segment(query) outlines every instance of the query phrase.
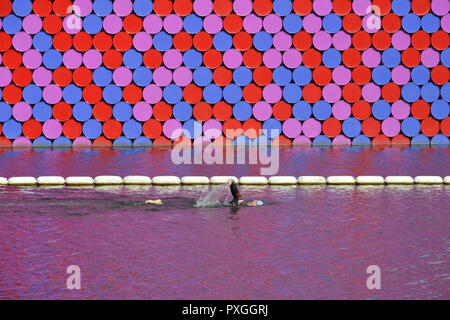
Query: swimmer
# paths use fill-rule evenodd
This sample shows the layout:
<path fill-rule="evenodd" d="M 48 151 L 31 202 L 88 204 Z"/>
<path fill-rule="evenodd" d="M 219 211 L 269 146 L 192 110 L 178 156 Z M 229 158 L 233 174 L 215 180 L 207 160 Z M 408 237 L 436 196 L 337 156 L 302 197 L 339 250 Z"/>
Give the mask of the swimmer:
<path fill-rule="evenodd" d="M 163 203 L 161 199 L 158 199 L 154 200 L 148 200 L 144 202 L 147 204 L 162 205 L 163 205 Z"/>
<path fill-rule="evenodd" d="M 233 197 L 233 200 L 229 203 L 233 206 L 257 206 L 264 205 L 264 202 L 261 200 L 256 200 L 245 202 L 237 187 L 237 185 L 233 179 L 229 179 L 228 182 L 229 187 L 230 185 L 230 191 Z"/>

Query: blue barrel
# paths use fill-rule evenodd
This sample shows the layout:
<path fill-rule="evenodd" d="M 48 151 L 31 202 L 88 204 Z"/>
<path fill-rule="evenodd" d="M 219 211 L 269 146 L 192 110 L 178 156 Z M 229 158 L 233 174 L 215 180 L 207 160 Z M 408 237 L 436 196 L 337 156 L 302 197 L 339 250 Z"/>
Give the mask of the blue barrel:
<path fill-rule="evenodd" d="M 441 99 L 438 100 L 432 103 L 431 108 L 431 113 L 433 117 L 439 120 L 442 120 L 448 117 L 450 112 L 449 103 Z"/>
<path fill-rule="evenodd" d="M 113 148 L 127 148 L 132 147 L 133 144 L 132 144 L 131 140 L 125 137 L 121 136 L 122 137 L 119 137 L 113 141 Z"/>
<path fill-rule="evenodd" d="M 332 113 L 332 109 L 331 105 L 328 102 L 321 100 L 317 102 L 316 102 L 313 107 L 313 114 L 316 119 L 320 120 L 324 120 L 328 119 L 331 115 Z"/>
<path fill-rule="evenodd" d="M 421 127 L 420 121 L 413 117 L 408 117 L 402 121 L 401 128 L 402 133 L 406 136 L 409 137 L 414 137 L 418 135 L 420 131 Z"/>
<path fill-rule="evenodd" d="M 312 108 L 310 104 L 305 101 L 300 101 L 296 103 L 295 103 L 292 111 L 295 118 L 299 120 L 304 121 L 310 118 L 312 114 Z"/>
<path fill-rule="evenodd" d="M 141 137 L 136 138 L 133 142 L 133 148 L 147 148 L 152 147 L 152 142 L 149 138 L 141 136 Z"/>
<path fill-rule="evenodd" d="M 411 139 L 411 145 L 424 145 L 428 146 L 430 143 L 430 139 L 426 136 L 422 134 L 419 134 L 415 136 Z"/>
<path fill-rule="evenodd" d="M 203 91 L 203 97 L 206 102 L 210 104 L 215 104 L 222 100 L 222 90 L 218 85 L 214 84 L 209 84 L 211 85 L 206 86 Z"/>
<path fill-rule="evenodd" d="M 342 128 L 342 130 L 345 135 L 350 138 L 353 138 L 357 136 L 361 133 L 361 122 L 357 119 L 353 117 L 351 117 L 343 121 Z"/>
<path fill-rule="evenodd" d="M 330 147 L 332 146 L 332 142 L 330 138 L 324 135 L 319 135 L 313 139 L 312 145 L 316 147 Z"/>
<path fill-rule="evenodd" d="M 53 141 L 53 147 L 56 148 L 70 148 L 72 147 L 72 143 L 71 140 L 65 137 L 59 137 Z"/>
<path fill-rule="evenodd" d="M 281 134 L 282 130 L 282 125 L 280 121 L 274 118 L 271 118 L 263 122 L 263 132 L 267 137 L 272 139 L 277 137 Z"/>
<path fill-rule="evenodd" d="M 131 118 L 133 113 L 131 105 L 125 102 L 120 102 L 116 104 L 115 104 L 113 108 L 113 115 L 116 120 L 123 122 L 127 121 Z"/>
<path fill-rule="evenodd" d="M 283 97 L 285 101 L 292 104 L 292 103 L 296 103 L 301 100 L 302 95 L 302 91 L 301 87 L 295 84 L 291 83 L 289 84 L 283 88 Z"/>
<path fill-rule="evenodd" d="M 121 88 L 114 84 L 110 84 L 103 89 L 103 98 L 107 103 L 111 104 L 115 104 L 119 102 L 122 98 L 122 92 Z"/>
<path fill-rule="evenodd" d="M 88 138 L 93 140 L 94 139 L 98 138 L 102 133 L 102 124 L 98 121 L 94 119 L 91 119 L 83 123 L 83 134 Z"/>
<path fill-rule="evenodd" d="M 177 120 L 181 121 L 185 121 L 189 120 L 192 116 L 192 106 L 188 103 L 183 101 L 178 103 L 173 107 L 173 115 Z"/>
<path fill-rule="evenodd" d="M 130 139 L 135 139 L 141 135 L 142 133 L 142 124 L 139 122 L 133 119 L 130 119 L 123 124 L 123 132 L 126 137 Z"/>
<path fill-rule="evenodd" d="M 362 134 L 361 134 L 352 139 L 352 146 L 371 146 L 371 142 L 370 138 Z"/>
<path fill-rule="evenodd" d="M 183 123 L 183 134 L 189 139 L 194 139 L 200 136 L 202 133 L 203 128 L 202 127 L 202 123 L 196 120 L 192 119 L 191 119 Z"/>
<path fill-rule="evenodd" d="M 249 119 L 252 115 L 253 110 L 251 105 L 247 102 L 243 101 L 239 102 L 233 106 L 233 115 L 237 120 L 241 121 L 245 121 Z"/>
<path fill-rule="evenodd" d="M 48 120 L 52 117 L 52 107 L 46 103 L 45 102 L 41 102 L 36 104 L 33 106 L 33 116 L 36 120 L 40 122 L 44 122 Z M 1 122 L 1 118 L 2 112 L 0 109 L 0 120 Z"/>
<path fill-rule="evenodd" d="M 74 105 L 72 110 L 73 116 L 77 121 L 83 122 L 88 120 L 92 117 L 92 113 L 93 114 L 91 105 L 90 105 L 85 102 L 80 102 Z"/>
<path fill-rule="evenodd" d="M 19 137 L 22 133 L 22 124 L 13 119 L 10 119 L 4 123 L 2 128 L 3 134 L 6 138 L 11 139 L 15 139 Z"/>
<path fill-rule="evenodd" d="M 42 136 L 37 138 L 33 141 L 32 146 L 34 148 L 51 148 L 52 146 L 52 142 L 48 139 Z"/>
<path fill-rule="evenodd" d="M 30 84 L 23 89 L 23 100 L 30 104 L 35 104 L 41 101 L 42 97 L 42 89 L 38 86 L 34 84 Z"/>
<path fill-rule="evenodd" d="M 182 93 L 182 89 L 178 86 L 174 84 L 170 84 L 164 88 L 163 92 L 163 96 L 165 101 L 170 104 L 175 104 L 181 101 L 183 92 Z"/>
<path fill-rule="evenodd" d="M 375 118 L 379 120 L 383 120 L 388 118 L 390 116 L 391 112 L 391 107 L 389 103 L 384 100 L 379 100 L 374 103 L 372 107 L 372 113 Z"/>
<path fill-rule="evenodd" d="M 225 101 L 229 103 L 234 104 L 238 102 L 242 99 L 242 91 L 241 87 L 240 87 L 235 84 L 230 84 L 226 86 L 225 86 L 223 90 L 223 97 Z"/>
<path fill-rule="evenodd" d="M 9 120 L 11 118 L 12 114 L 12 107 L 8 104 L 4 102 L 0 102 L 0 122 L 5 122 Z"/>
<path fill-rule="evenodd" d="M 81 101 L 82 97 L 82 89 L 74 84 L 70 84 L 64 88 L 62 92 L 63 98 L 67 103 L 71 104 L 75 104 Z"/>
<path fill-rule="evenodd" d="M 431 141 L 431 145 L 434 146 L 448 146 L 449 144 L 449 138 L 446 136 L 442 134 L 438 134 L 433 137 L 432 137 Z"/>

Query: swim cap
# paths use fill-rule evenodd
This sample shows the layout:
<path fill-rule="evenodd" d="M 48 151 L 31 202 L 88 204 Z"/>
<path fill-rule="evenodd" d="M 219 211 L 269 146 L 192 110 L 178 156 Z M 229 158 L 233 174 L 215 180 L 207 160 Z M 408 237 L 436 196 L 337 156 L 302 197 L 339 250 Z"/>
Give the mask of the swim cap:
<path fill-rule="evenodd" d="M 257 205 L 264 205 L 264 202 L 262 200 L 258 200 L 256 201 Z"/>

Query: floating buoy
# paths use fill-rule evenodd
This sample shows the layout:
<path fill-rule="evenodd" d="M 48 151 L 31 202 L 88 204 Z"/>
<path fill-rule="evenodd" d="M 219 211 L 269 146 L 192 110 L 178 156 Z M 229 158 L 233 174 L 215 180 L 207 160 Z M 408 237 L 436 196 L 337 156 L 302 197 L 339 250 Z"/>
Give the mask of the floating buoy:
<path fill-rule="evenodd" d="M 66 185 L 69 186 L 92 186 L 94 183 L 94 179 L 90 177 L 67 177 L 65 181 Z"/>
<path fill-rule="evenodd" d="M 123 184 L 128 185 L 149 185 L 152 183 L 152 179 L 150 177 L 146 176 L 127 176 L 123 178 Z"/>
<path fill-rule="evenodd" d="M 157 177 L 153 177 L 152 180 L 153 185 L 179 185 L 181 181 L 179 177 L 175 176 L 155 176 Z"/>
<path fill-rule="evenodd" d="M 385 183 L 385 181 L 383 177 L 381 176 L 359 176 L 357 177 L 356 178 L 356 183 L 359 185 L 384 185 Z"/>
<path fill-rule="evenodd" d="M 65 180 L 63 177 L 57 176 L 42 176 L 37 179 L 37 184 L 40 185 L 44 186 L 47 185 L 63 185 L 65 184 Z"/>
<path fill-rule="evenodd" d="M 123 184 L 123 180 L 121 177 L 117 176 L 99 176 L 94 179 L 94 184 L 97 185 L 104 185 L 102 186 L 109 185 L 121 185 Z"/>
<path fill-rule="evenodd" d="M 348 185 L 355 184 L 355 178 L 351 176 L 329 176 L 327 179 L 327 184 L 334 185 Z"/>
<path fill-rule="evenodd" d="M 268 183 L 268 181 L 266 177 L 260 176 L 244 176 L 239 179 L 239 184 L 246 185 L 267 185 Z"/>
<path fill-rule="evenodd" d="M 385 183 L 388 184 L 412 184 L 414 183 L 414 179 L 412 177 L 408 176 L 387 176 L 385 179 Z"/>
<path fill-rule="evenodd" d="M 5 177 L 0 177 L 0 185 L 7 185 L 8 183 L 8 179 L 4 178 Z"/>
<path fill-rule="evenodd" d="M 186 185 L 202 185 L 209 184 L 209 178 L 205 176 L 186 176 L 181 178 L 181 184 Z"/>
<path fill-rule="evenodd" d="M 450 184 L 450 176 L 446 176 L 443 181 L 445 185 L 446 184 Z"/>
<path fill-rule="evenodd" d="M 295 185 L 297 184 L 297 180 L 296 177 L 292 176 L 273 176 L 268 179 L 268 183 L 271 185 Z"/>
<path fill-rule="evenodd" d="M 8 179 L 8 183 L 9 185 L 20 186 L 31 186 L 36 185 L 37 182 L 35 178 L 33 177 L 13 177 Z"/>
<path fill-rule="evenodd" d="M 322 184 L 326 184 L 326 178 L 322 176 L 300 176 L 297 180 L 298 184 L 303 185 L 309 185 Z"/>
<path fill-rule="evenodd" d="M 214 176 L 210 178 L 210 184 L 222 184 L 227 183 L 229 179 L 233 179 L 237 184 L 239 180 L 237 177 L 233 176 Z"/>
<path fill-rule="evenodd" d="M 414 180 L 414 183 L 417 184 L 441 184 L 443 183 L 443 179 L 439 176 L 416 176 Z"/>

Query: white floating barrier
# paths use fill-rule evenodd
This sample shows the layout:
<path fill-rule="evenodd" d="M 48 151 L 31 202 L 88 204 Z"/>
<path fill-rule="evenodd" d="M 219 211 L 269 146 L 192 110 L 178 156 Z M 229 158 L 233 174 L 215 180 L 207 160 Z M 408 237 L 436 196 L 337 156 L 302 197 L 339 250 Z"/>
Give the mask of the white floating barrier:
<path fill-rule="evenodd" d="M 441 184 L 443 183 L 443 179 L 439 176 L 416 176 L 414 180 L 414 183 L 417 184 Z"/>
<path fill-rule="evenodd" d="M 381 176 L 359 176 L 357 177 L 356 178 L 356 183 L 359 185 L 384 185 L 385 183 L 385 181 L 383 177 Z"/>
<path fill-rule="evenodd" d="M 268 179 L 268 183 L 271 185 L 295 185 L 297 184 L 297 180 L 296 177 L 292 176 L 273 176 Z"/>
<path fill-rule="evenodd" d="M 446 176 L 443 181 L 445 185 L 446 184 L 450 184 L 450 176 Z"/>
<path fill-rule="evenodd" d="M 35 178 L 33 177 L 13 177 L 8 179 L 8 183 L 9 185 L 18 186 L 29 186 L 36 185 L 37 182 Z"/>
<path fill-rule="evenodd" d="M 63 177 L 57 176 L 40 176 L 42 177 L 38 177 L 37 182 L 38 185 L 46 186 L 47 185 L 63 185 L 65 184 L 65 180 Z"/>
<path fill-rule="evenodd" d="M 385 183 L 388 184 L 412 184 L 414 183 L 414 179 L 412 177 L 408 176 L 387 176 L 385 179 Z"/>
<path fill-rule="evenodd" d="M 108 185 L 119 185 L 123 184 L 123 180 L 121 177 L 117 176 L 99 176 L 94 179 L 94 184 L 97 185 L 103 186 Z"/>
<path fill-rule="evenodd" d="M 267 185 L 268 183 L 268 181 L 266 177 L 260 176 L 244 176 L 239 179 L 239 184 L 246 185 Z"/>
<path fill-rule="evenodd" d="M 67 177 L 65 181 L 66 185 L 69 186 L 87 186 L 91 185 L 91 187 L 94 183 L 94 179 L 90 177 Z"/>
<path fill-rule="evenodd" d="M 175 176 L 155 176 L 157 177 L 153 177 L 152 180 L 153 185 L 179 185 L 181 181 L 179 177 Z"/>
<path fill-rule="evenodd" d="M 152 179 L 150 177 L 146 176 L 127 176 L 123 178 L 123 184 L 128 185 L 149 185 L 152 183 Z"/>
<path fill-rule="evenodd" d="M 355 184 L 355 178 L 351 176 L 329 176 L 327 179 L 327 184 L 334 185 L 346 185 Z"/>
<path fill-rule="evenodd" d="M 326 180 L 325 177 L 321 176 L 300 176 L 297 180 L 298 184 L 303 185 L 309 185 L 322 184 L 326 184 Z"/>
<path fill-rule="evenodd" d="M 186 185 L 204 185 L 209 184 L 209 178 L 205 176 L 185 176 L 181 178 L 181 184 Z"/>
<path fill-rule="evenodd" d="M 233 176 L 214 176 L 210 178 L 210 184 L 222 184 L 227 183 L 229 179 L 233 179 L 237 184 L 239 180 L 237 177 Z"/>
<path fill-rule="evenodd" d="M 0 177 L 0 185 L 7 185 L 8 183 L 8 179 L 4 178 L 5 177 Z"/>

